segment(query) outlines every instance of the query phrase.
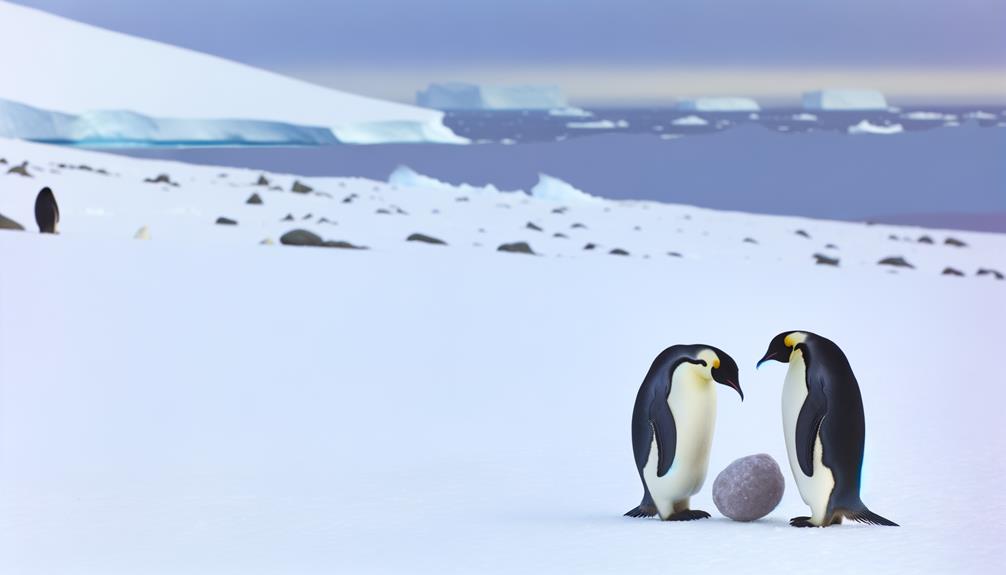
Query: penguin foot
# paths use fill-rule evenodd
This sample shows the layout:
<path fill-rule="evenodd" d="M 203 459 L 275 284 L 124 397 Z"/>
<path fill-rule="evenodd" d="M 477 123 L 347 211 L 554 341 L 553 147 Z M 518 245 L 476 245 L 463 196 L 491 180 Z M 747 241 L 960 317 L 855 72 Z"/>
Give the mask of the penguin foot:
<path fill-rule="evenodd" d="M 667 521 L 689 521 L 707 518 L 709 518 L 710 514 L 704 511 L 698 510 L 682 510 L 671 515 L 664 520 Z"/>
<path fill-rule="evenodd" d="M 800 517 L 795 517 L 790 520 L 790 525 L 794 527 L 819 527 L 810 521 L 810 517 L 806 516 L 798 516 Z"/>

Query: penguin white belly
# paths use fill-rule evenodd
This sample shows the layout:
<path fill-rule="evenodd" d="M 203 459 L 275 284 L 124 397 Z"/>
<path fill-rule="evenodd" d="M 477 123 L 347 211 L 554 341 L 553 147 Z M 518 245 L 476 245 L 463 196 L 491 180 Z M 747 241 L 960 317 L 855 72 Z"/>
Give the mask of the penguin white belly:
<path fill-rule="evenodd" d="M 813 476 L 805 475 L 800 466 L 796 449 L 796 427 L 800 411 L 808 395 L 806 380 L 806 365 L 800 350 L 795 350 L 791 355 L 783 392 L 782 405 L 784 431 L 789 461 L 799 491 L 804 502 L 811 507 L 812 514 L 811 522 L 818 525 L 824 521 L 828 503 L 835 484 L 832 471 L 822 463 L 823 448 L 820 436 L 816 433 L 813 455 Z"/>
<path fill-rule="evenodd" d="M 652 442 L 648 459 L 643 471 L 647 487 L 661 517 L 666 518 L 674 512 L 674 502 L 682 502 L 686 506 L 688 498 L 698 492 L 703 485 L 708 465 L 709 454 L 715 426 L 716 400 L 715 386 L 696 369 L 690 367 L 677 369 L 672 379 L 671 390 L 667 400 L 675 422 L 677 440 L 674 459 L 668 472 L 662 477 L 657 477 L 658 459 L 658 449 L 655 435 Z"/>

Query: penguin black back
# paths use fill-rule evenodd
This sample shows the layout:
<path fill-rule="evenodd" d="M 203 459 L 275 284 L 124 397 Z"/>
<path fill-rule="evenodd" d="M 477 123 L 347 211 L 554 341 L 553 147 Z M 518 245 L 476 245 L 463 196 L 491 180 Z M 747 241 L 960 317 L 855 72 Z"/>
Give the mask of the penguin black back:
<path fill-rule="evenodd" d="M 53 193 L 49 187 L 44 187 L 37 195 L 35 203 L 35 217 L 40 233 L 57 233 L 57 227 L 59 220 L 59 208 Z"/>

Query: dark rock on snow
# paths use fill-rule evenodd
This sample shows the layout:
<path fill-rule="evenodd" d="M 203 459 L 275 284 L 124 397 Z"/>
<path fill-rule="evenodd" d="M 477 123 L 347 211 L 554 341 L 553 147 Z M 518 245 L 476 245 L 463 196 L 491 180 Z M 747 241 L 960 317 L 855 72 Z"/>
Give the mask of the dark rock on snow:
<path fill-rule="evenodd" d="M 263 201 L 261 197 L 256 193 L 254 193 L 247 199 L 246 204 L 258 205 L 262 205 Z"/>
<path fill-rule="evenodd" d="M 945 245 L 956 247 L 966 247 L 967 245 L 966 243 L 958 239 L 951 237 L 947 237 L 944 242 Z"/>
<path fill-rule="evenodd" d="M 299 180 L 295 180 L 292 185 L 291 190 L 292 192 L 305 194 L 313 191 L 313 188 L 300 182 Z"/>
<path fill-rule="evenodd" d="M 447 245 L 446 242 L 437 238 L 420 233 L 414 233 L 406 238 L 406 241 L 413 242 L 419 242 L 437 245 Z"/>
<path fill-rule="evenodd" d="M 839 266 L 839 258 L 831 257 L 823 254 L 819 254 L 815 253 L 813 256 L 816 264 L 821 265 Z"/>
<path fill-rule="evenodd" d="M 515 242 L 511 243 L 507 243 L 500 245 L 497 249 L 497 251 L 505 252 L 529 254 L 534 255 L 533 251 L 527 242 Z"/>
<path fill-rule="evenodd" d="M 528 222 L 525 227 L 528 229 L 535 231 L 543 231 L 543 229 L 532 222 Z"/>
<path fill-rule="evenodd" d="M 988 268 L 981 268 L 977 271 L 976 275 L 981 276 L 990 275 L 994 276 L 998 280 L 1004 280 L 1004 274 L 994 269 Z"/>
<path fill-rule="evenodd" d="M 894 256 L 881 259 L 878 263 L 878 265 L 887 265 L 897 267 L 902 267 L 912 269 L 914 269 L 914 266 L 908 262 L 902 257 L 898 256 Z"/>
<path fill-rule="evenodd" d="M 630 255 L 629 252 L 623 249 L 619 248 L 614 248 L 616 249 L 612 249 L 609 253 L 611 255 L 615 255 L 626 256 Z"/>
<path fill-rule="evenodd" d="M 10 230 L 14 230 L 23 231 L 25 228 L 19 223 L 0 214 L 0 229 Z"/>
<path fill-rule="evenodd" d="M 964 273 L 954 268 L 950 267 L 947 267 L 943 270 L 941 275 L 964 276 Z"/>
<path fill-rule="evenodd" d="M 219 225 L 237 225 L 238 223 L 237 221 L 229 218 L 223 217 L 219 217 L 215 223 Z"/>

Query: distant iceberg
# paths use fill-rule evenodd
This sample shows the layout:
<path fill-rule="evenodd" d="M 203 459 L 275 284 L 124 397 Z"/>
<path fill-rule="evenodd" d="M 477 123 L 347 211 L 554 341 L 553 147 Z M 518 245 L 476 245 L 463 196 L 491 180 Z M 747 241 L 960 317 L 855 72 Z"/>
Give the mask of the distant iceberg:
<path fill-rule="evenodd" d="M 524 194 L 524 191 L 502 191 L 491 184 L 483 186 L 475 186 L 463 183 L 458 185 L 451 184 L 417 172 L 410 167 L 402 165 L 397 167 L 390 175 L 388 179 L 389 184 L 407 188 L 416 188 L 474 195 L 481 194 L 510 194 L 517 193 Z"/>
<path fill-rule="evenodd" d="M 739 97 L 706 97 L 704 98 L 688 99 L 681 101 L 676 105 L 677 109 L 685 111 L 708 112 L 756 112 L 760 111 L 760 105 L 754 100 L 749 98 Z"/>
<path fill-rule="evenodd" d="M 848 133 L 853 135 L 862 134 L 889 135 L 897 134 L 903 132 L 903 126 L 899 124 L 881 125 L 873 124 L 865 119 L 860 122 L 848 128 Z"/>
<path fill-rule="evenodd" d="M 558 108 L 550 109 L 548 113 L 550 116 L 563 117 L 569 117 L 588 118 L 594 115 L 590 112 L 581 108 L 573 107 L 564 107 L 562 108 Z"/>
<path fill-rule="evenodd" d="M 804 93 L 802 101 L 804 109 L 811 110 L 836 111 L 877 110 L 887 110 L 888 106 L 884 95 L 878 91 L 866 90 L 822 90 Z"/>
<path fill-rule="evenodd" d="M 566 182 L 560 179 L 544 174 L 539 174 L 539 182 L 531 189 L 531 196 L 538 199 L 563 203 L 602 202 L 603 199 L 586 193 Z"/>
<path fill-rule="evenodd" d="M 418 105 L 439 110 L 550 110 L 568 108 L 565 98 L 558 86 L 538 85 L 487 86 L 465 83 L 443 83 L 433 84 L 417 93 L 416 100 Z"/>
<path fill-rule="evenodd" d="M 675 126 L 705 126 L 709 124 L 708 121 L 698 116 L 693 115 L 689 115 L 684 117 L 678 118 L 672 121 L 671 124 Z"/>
<path fill-rule="evenodd" d="M 577 122 L 567 122 L 566 127 L 574 129 L 606 129 L 627 128 L 630 124 L 625 120 L 614 121 L 605 119 L 604 120 Z"/>

